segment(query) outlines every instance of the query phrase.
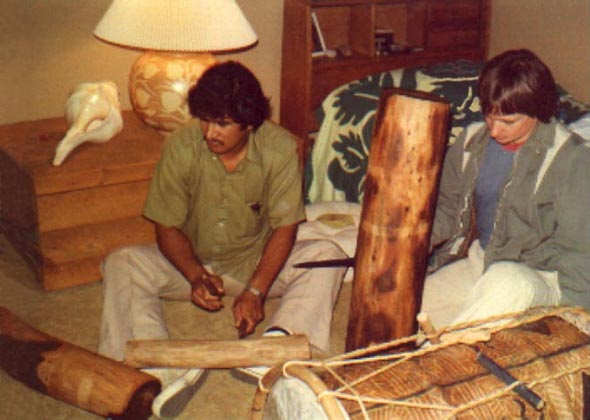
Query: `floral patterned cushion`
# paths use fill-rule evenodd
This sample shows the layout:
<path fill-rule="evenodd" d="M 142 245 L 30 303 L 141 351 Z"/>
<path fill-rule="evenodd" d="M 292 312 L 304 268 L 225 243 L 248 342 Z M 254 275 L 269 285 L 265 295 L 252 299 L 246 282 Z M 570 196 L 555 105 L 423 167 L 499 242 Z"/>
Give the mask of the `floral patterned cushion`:
<path fill-rule="evenodd" d="M 373 75 L 351 82 L 336 89 L 327 96 L 317 114 L 321 125 L 311 155 L 306 167 L 307 202 L 345 201 L 361 203 L 373 127 L 381 90 L 388 87 L 396 87 L 433 93 L 439 95 L 451 103 L 452 118 L 448 144 L 452 144 L 464 127 L 475 121 L 483 121 L 477 94 L 477 78 L 483 62 L 460 60 L 427 66 L 399 69 Z M 558 118 L 566 123 L 571 123 L 590 111 L 590 107 L 576 100 L 560 87 L 560 101 Z"/>

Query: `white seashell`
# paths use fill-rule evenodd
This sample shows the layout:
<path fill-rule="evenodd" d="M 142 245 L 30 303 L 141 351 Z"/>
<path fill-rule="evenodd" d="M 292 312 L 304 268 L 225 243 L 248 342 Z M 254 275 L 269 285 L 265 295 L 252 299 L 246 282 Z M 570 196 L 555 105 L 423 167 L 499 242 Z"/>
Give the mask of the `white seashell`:
<path fill-rule="evenodd" d="M 118 96 L 118 87 L 113 81 L 103 81 L 95 83 L 82 83 L 76 86 L 66 102 L 66 110 L 65 115 L 70 127 L 64 138 L 60 142 L 56 148 L 53 165 L 60 166 L 73 149 L 85 142 L 103 143 L 108 141 L 122 130 L 123 123 Z"/>

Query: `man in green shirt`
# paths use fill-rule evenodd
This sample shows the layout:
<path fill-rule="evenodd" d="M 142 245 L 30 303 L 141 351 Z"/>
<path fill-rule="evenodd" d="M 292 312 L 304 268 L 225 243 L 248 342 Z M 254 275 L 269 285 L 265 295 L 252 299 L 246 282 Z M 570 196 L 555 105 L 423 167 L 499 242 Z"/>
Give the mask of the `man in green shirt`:
<path fill-rule="evenodd" d="M 143 215 L 155 223 L 157 245 L 122 248 L 108 256 L 103 266 L 105 295 L 99 352 L 114 359 L 123 360 L 126 342 L 131 339 L 166 339 L 168 335 L 159 299 L 189 299 L 204 310 L 215 311 L 223 308 L 223 295 L 236 296 L 233 304 L 234 326 L 244 335 L 251 334 L 264 317 L 265 297 L 281 297 L 281 303 L 271 319 L 268 334 L 304 333 L 309 337 L 311 344 L 328 351 L 332 312 L 342 280 L 343 268 L 312 270 L 292 268 L 295 262 L 318 258 L 344 258 L 346 253 L 329 241 L 295 241 L 298 224 L 305 219 L 302 197 L 302 184 L 295 139 L 285 130 L 269 121 L 269 104 L 255 76 L 241 64 L 229 61 L 209 68 L 189 93 L 189 109 L 196 119 L 170 136 L 155 170 Z M 187 389 L 195 386 L 201 370 L 192 369 L 172 374 L 178 378 L 155 399 L 153 407 L 156 416 L 173 417 L 180 413 L 192 395 Z"/>

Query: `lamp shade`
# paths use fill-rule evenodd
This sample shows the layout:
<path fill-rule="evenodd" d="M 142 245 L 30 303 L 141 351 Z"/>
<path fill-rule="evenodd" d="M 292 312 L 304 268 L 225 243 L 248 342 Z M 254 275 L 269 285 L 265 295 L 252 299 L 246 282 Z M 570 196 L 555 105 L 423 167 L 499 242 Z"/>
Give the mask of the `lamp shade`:
<path fill-rule="evenodd" d="M 194 52 L 210 52 L 239 49 L 252 45 L 257 41 L 257 36 L 251 26 L 234 0 L 114 0 L 94 31 L 95 36 L 105 41 L 125 46 L 148 50 Z"/>

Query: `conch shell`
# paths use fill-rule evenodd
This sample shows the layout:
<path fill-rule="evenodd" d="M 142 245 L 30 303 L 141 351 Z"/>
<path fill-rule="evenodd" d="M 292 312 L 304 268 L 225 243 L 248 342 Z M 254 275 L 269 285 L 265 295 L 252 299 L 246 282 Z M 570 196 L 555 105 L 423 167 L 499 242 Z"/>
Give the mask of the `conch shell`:
<path fill-rule="evenodd" d="M 71 127 L 56 148 L 53 165 L 60 166 L 73 149 L 85 142 L 103 143 L 108 141 L 122 130 L 123 123 L 118 96 L 118 87 L 113 81 L 103 81 L 95 83 L 82 83 L 76 86 L 70 95 L 66 103 L 66 119 Z"/>

